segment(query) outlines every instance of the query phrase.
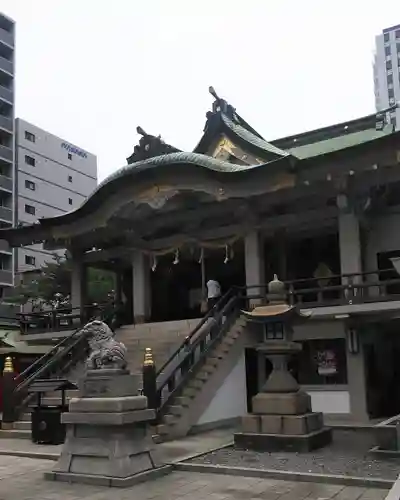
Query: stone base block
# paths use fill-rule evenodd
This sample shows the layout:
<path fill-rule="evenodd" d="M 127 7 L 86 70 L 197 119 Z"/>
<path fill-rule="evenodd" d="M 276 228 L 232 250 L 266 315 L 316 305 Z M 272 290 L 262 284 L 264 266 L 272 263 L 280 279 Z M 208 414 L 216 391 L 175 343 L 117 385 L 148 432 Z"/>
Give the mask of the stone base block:
<path fill-rule="evenodd" d="M 252 401 L 253 411 L 254 414 L 272 415 L 299 415 L 311 412 L 311 398 L 307 393 L 300 391 L 293 393 L 286 393 L 282 394 L 274 393 L 260 393 L 253 397 Z"/>
<path fill-rule="evenodd" d="M 242 432 L 247 433 L 275 434 L 294 435 L 299 435 L 308 434 L 320 430 L 323 426 L 323 417 L 322 413 L 315 413 L 307 413 L 303 415 L 253 415 L 253 414 L 242 417 Z"/>
<path fill-rule="evenodd" d="M 242 421 L 241 423 L 243 432 L 248 433 L 259 433 L 260 431 L 260 417 L 257 415 L 246 415 L 242 417 Z"/>
<path fill-rule="evenodd" d="M 107 398 L 105 397 L 113 398 L 135 396 L 139 394 L 139 389 L 141 380 L 139 375 L 133 375 L 124 370 L 95 370 L 91 371 L 88 371 L 86 376 L 83 379 L 79 381 L 78 385 L 81 397 L 86 398 Z"/>
<path fill-rule="evenodd" d="M 130 487 L 136 484 L 150 480 L 152 480 L 172 472 L 173 467 L 170 465 L 166 465 L 155 469 L 150 470 L 124 478 L 113 478 L 105 476 L 95 475 L 90 475 L 59 472 L 44 472 L 44 478 L 48 480 L 59 481 L 71 483 L 77 483 L 111 487 Z"/>
<path fill-rule="evenodd" d="M 308 434 L 298 435 L 271 434 L 251 433 L 235 433 L 234 438 L 235 446 L 240 449 L 248 449 L 257 451 L 280 452 L 278 451 L 308 452 L 322 447 L 331 443 L 332 439 L 332 434 L 331 429 L 325 428 Z"/>
<path fill-rule="evenodd" d="M 132 484 L 133 478 L 140 474 L 149 473 L 149 471 L 157 470 L 164 465 L 153 450 L 153 444 L 145 422 L 140 422 L 118 425 L 94 425 L 90 422 L 84 423 L 73 423 L 67 424 L 67 430 L 66 439 L 59 459 L 51 474 L 47 475 L 47 479 L 62 480 L 70 480 L 76 482 L 89 482 L 93 485 L 94 477 L 99 485 L 103 480 L 113 487 L 115 482 L 125 481 L 126 485 Z"/>

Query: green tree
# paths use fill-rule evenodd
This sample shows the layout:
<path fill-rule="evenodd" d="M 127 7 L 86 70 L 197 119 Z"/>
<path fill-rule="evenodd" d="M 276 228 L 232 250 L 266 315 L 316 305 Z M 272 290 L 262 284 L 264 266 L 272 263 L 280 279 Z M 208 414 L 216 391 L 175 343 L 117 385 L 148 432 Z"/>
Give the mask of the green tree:
<path fill-rule="evenodd" d="M 60 307 L 68 307 L 70 304 L 71 286 L 72 266 L 71 260 L 67 257 L 54 254 L 54 260 L 45 264 L 40 271 L 30 274 L 26 273 L 22 282 L 15 287 L 13 296 L 8 299 L 9 302 L 22 305 L 30 303 L 34 309 L 39 309 L 43 306 Z M 88 285 L 87 290 L 88 294 L 87 299 L 87 303 L 103 303 L 109 300 L 115 288 L 115 277 L 113 272 L 90 268 L 89 267 L 87 275 Z"/>

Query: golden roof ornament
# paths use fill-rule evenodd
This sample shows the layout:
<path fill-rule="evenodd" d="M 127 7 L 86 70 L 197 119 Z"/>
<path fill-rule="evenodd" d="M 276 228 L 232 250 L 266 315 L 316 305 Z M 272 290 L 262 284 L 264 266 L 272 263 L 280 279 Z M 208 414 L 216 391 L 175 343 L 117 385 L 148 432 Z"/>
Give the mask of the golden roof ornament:
<path fill-rule="evenodd" d="M 3 373 L 14 373 L 14 369 L 12 360 L 13 359 L 9 356 L 5 358 L 5 362 L 4 366 Z"/>
<path fill-rule="evenodd" d="M 142 364 L 145 366 L 153 366 L 154 364 L 153 356 L 151 348 L 146 348 L 145 351 L 144 363 Z"/>

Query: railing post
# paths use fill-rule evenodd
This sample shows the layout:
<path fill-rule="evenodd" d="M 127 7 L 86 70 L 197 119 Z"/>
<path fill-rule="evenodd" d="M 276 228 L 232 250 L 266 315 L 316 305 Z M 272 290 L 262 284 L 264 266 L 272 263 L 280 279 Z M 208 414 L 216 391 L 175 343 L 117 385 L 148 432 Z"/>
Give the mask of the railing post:
<path fill-rule="evenodd" d="M 6 357 L 3 372 L 3 406 L 2 429 L 11 429 L 16 418 L 15 397 L 15 387 L 16 389 L 15 374 L 12 359 L 11 357 Z"/>
<path fill-rule="evenodd" d="M 153 409 L 157 409 L 159 405 L 157 390 L 156 375 L 156 368 L 154 362 L 151 348 L 145 348 L 145 356 L 142 369 L 143 381 L 143 394 L 147 397 L 148 401 L 148 408 Z"/>

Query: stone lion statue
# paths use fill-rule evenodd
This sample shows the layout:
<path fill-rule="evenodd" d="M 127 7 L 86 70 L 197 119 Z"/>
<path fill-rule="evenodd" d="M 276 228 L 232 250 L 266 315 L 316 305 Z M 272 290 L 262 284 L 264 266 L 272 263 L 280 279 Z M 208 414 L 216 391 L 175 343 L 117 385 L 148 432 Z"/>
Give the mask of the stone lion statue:
<path fill-rule="evenodd" d="M 124 344 L 114 339 L 114 333 L 107 324 L 99 320 L 95 320 L 86 324 L 81 330 L 81 334 L 87 336 L 89 345 L 90 353 L 86 363 L 86 368 L 90 370 L 109 369 L 125 369 L 127 366 L 126 356 L 127 350 Z"/>

